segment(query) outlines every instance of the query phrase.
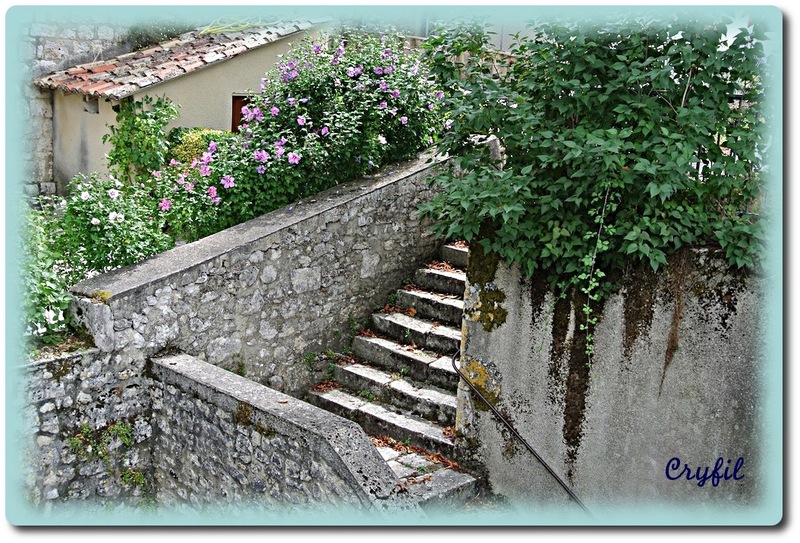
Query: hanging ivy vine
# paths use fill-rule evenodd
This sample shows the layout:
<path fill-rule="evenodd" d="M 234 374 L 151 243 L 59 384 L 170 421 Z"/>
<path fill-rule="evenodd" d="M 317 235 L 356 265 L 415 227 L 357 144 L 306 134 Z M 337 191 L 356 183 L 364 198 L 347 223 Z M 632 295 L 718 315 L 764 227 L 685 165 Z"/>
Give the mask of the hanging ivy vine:
<path fill-rule="evenodd" d="M 422 45 L 443 88 L 448 89 L 449 129 L 440 141 L 440 149 L 454 158 L 434 179 L 443 190 L 421 209 L 441 237 L 463 239 L 520 266 L 526 275 L 541 274 L 559 294 L 576 287 L 586 295 L 584 326 L 592 327 L 592 308 L 615 288 L 607 277 L 640 260 L 657 270 L 667 264 L 667 256 L 686 246 L 715 246 L 722 249 L 731 267 L 758 268 L 763 253 L 765 230 L 762 214 L 765 111 L 763 107 L 764 37 L 756 26 L 737 29 L 725 22 L 675 20 L 668 22 L 622 21 L 602 26 L 552 23 L 533 25 L 525 35 L 517 35 L 509 54 L 499 54 L 489 48 L 489 36 L 480 25 L 441 29 Z M 487 146 L 474 144 L 476 134 L 496 136 L 505 153 L 494 157 Z"/>

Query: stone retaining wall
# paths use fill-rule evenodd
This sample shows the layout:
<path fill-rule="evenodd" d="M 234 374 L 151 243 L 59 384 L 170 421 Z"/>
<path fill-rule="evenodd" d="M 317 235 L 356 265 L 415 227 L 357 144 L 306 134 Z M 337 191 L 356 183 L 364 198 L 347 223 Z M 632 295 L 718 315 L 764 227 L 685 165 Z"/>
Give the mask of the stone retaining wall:
<path fill-rule="evenodd" d="M 155 433 L 153 455 L 157 503 L 168 507 L 188 504 L 193 507 L 237 505 L 266 512 L 300 510 L 311 507 L 315 514 L 345 509 L 381 511 L 411 508 L 410 502 L 399 491 L 397 478 L 361 429 L 352 422 L 187 355 L 173 355 L 153 360 L 153 410 Z"/>
<path fill-rule="evenodd" d="M 143 358 L 170 347 L 244 375 L 253 380 L 292 395 L 301 395 L 327 369 L 313 365 L 313 353 L 345 346 L 355 322 L 366 319 L 370 312 L 384 304 L 387 294 L 434 254 L 439 244 L 417 215 L 418 205 L 433 195 L 427 179 L 433 164 L 426 155 L 408 163 L 385 170 L 373 176 L 323 192 L 310 199 L 161 254 L 136 265 L 91 278 L 73 287 L 76 315 L 93 336 L 97 347 L 106 352 L 125 352 L 128 357 Z"/>

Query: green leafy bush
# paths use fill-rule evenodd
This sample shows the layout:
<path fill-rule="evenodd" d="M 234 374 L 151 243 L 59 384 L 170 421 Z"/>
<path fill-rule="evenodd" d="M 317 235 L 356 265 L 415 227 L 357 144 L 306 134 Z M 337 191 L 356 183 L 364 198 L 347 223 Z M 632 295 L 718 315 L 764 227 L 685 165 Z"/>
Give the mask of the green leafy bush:
<path fill-rule="evenodd" d="M 126 99 L 121 101 L 118 107 L 115 125 L 108 125 L 109 133 L 102 136 L 102 143 L 111 143 L 112 149 L 107 155 L 109 170 L 119 179 L 134 182 L 143 182 L 149 179 L 152 171 L 157 170 L 167 162 L 167 155 L 169 148 L 168 138 L 165 128 L 169 122 L 178 117 L 178 106 L 165 97 L 154 98 L 145 95 L 141 100 Z"/>
<path fill-rule="evenodd" d="M 228 132 L 203 127 L 187 128 L 179 127 L 171 130 L 168 137 L 170 146 L 169 153 L 169 159 L 189 165 L 193 159 L 201 157 L 207 150 L 212 141 L 218 142 L 227 137 Z"/>
<path fill-rule="evenodd" d="M 346 32 L 334 38 L 305 41 L 283 58 L 275 69 L 266 74 L 260 92 L 250 96 L 248 105 L 243 108 L 243 122 L 239 135 L 215 141 L 215 149 L 200 156 L 185 174 L 211 183 L 220 199 L 217 219 L 219 229 L 247 220 L 366 173 L 387 163 L 409 158 L 432 144 L 441 128 L 439 109 L 442 93 L 438 94 L 417 54 L 405 50 L 399 37 Z"/>
<path fill-rule="evenodd" d="M 72 281 L 79 280 L 93 272 L 100 272 L 135 263 L 170 248 L 174 242 L 164 231 L 164 219 L 157 214 L 156 203 L 149 192 L 139 184 L 124 184 L 112 177 L 103 177 L 93 173 L 90 177 L 78 175 L 70 183 L 64 213 L 61 219 L 62 229 L 59 245 L 63 255 L 68 255 L 73 268 Z"/>
<path fill-rule="evenodd" d="M 67 309 L 71 300 L 67 292 L 68 276 L 65 272 L 63 259 L 55 244 L 59 234 L 59 225 L 55 208 L 52 204 L 45 204 L 39 209 L 27 209 L 22 217 L 21 229 L 23 245 L 22 275 L 23 281 L 23 308 L 26 334 L 37 343 L 57 343 L 70 325 Z"/>
<path fill-rule="evenodd" d="M 442 30 L 422 45 L 448 95 L 449 129 L 441 139 L 440 150 L 455 156 L 450 168 L 435 178 L 444 191 L 422 209 L 442 236 L 466 239 L 520 267 L 529 275 L 540 272 L 561 291 L 577 284 L 595 298 L 611 286 L 597 279 L 639 260 L 658 270 L 670 254 L 687 245 L 722 246 L 732 267 L 756 267 L 763 252 L 764 228 L 760 210 L 764 148 L 762 98 L 763 50 L 758 29 L 743 28 L 726 42 L 727 23 L 674 21 L 661 24 L 623 21 L 603 26 L 543 24 L 532 27 L 528 37 L 518 36 L 509 56 L 489 51 L 488 38 L 480 27 Z M 485 145 L 474 145 L 474 134 L 496 136 L 505 152 L 500 160 Z"/>

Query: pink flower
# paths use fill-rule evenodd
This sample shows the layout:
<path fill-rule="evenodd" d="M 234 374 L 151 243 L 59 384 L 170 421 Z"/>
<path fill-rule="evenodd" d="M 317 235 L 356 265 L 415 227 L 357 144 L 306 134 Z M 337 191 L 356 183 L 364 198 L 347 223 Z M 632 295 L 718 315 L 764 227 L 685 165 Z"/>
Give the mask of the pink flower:
<path fill-rule="evenodd" d="M 172 206 L 172 205 L 171 201 L 165 198 L 163 199 L 162 199 L 158 206 L 162 211 L 168 211 Z"/>
<path fill-rule="evenodd" d="M 154 170 L 156 171 L 152 171 L 152 176 L 157 179 L 161 177 L 161 174 L 162 172 L 158 170 Z"/>
<path fill-rule="evenodd" d="M 401 124 L 406 125 L 408 121 L 408 117 L 407 116 L 403 116 L 399 118 L 401 119 L 400 120 Z"/>
<path fill-rule="evenodd" d="M 379 109 L 386 109 L 387 107 L 387 103 L 385 102 L 381 102 L 379 105 Z"/>
<path fill-rule="evenodd" d="M 328 134 L 329 132 L 329 128 L 326 126 L 324 126 L 321 130 L 321 134 L 324 136 Z"/>
<path fill-rule="evenodd" d="M 280 111 L 278 107 L 274 106 L 270 109 L 270 113 L 274 116 L 276 116 L 278 115 Z"/>
<path fill-rule="evenodd" d="M 208 195 L 212 202 L 213 203 L 218 203 L 220 200 L 219 196 L 218 198 L 217 190 L 216 186 L 211 185 L 213 186 L 208 187 L 207 192 Z"/>
<path fill-rule="evenodd" d="M 201 161 L 203 164 L 207 164 L 213 161 L 213 157 L 211 153 L 210 152 L 206 152 L 202 154 Z"/>
<path fill-rule="evenodd" d="M 443 91 L 439 90 L 437 92 L 436 90 L 435 97 L 438 99 L 440 99 L 444 97 L 444 95 Z"/>
<path fill-rule="evenodd" d="M 400 97 L 400 93 L 399 90 L 395 89 L 391 91 L 391 93 L 394 98 L 398 98 Z"/>
<path fill-rule="evenodd" d="M 202 164 L 199 169 L 199 172 L 201 176 L 206 176 L 206 177 L 211 175 L 210 167 L 206 164 Z"/>
<path fill-rule="evenodd" d="M 265 166 L 263 165 L 259 165 L 256 170 L 258 174 L 264 174 L 266 170 Z"/>
<path fill-rule="evenodd" d="M 374 69 L 374 73 L 378 75 L 382 75 L 383 73 L 383 69 L 380 67 L 375 67 Z"/>
<path fill-rule="evenodd" d="M 211 153 L 212 153 L 216 152 L 218 144 L 214 141 L 212 141 L 209 143 L 208 152 Z"/>
<path fill-rule="evenodd" d="M 231 188 L 236 186 L 234 182 L 234 178 L 230 175 L 226 175 L 221 178 L 221 182 L 224 188 L 227 189 Z"/>
<path fill-rule="evenodd" d="M 298 115 L 297 120 L 298 125 L 303 126 L 306 124 L 306 120 L 305 117 L 301 116 L 299 116 Z"/>
<path fill-rule="evenodd" d="M 169 166 L 173 166 L 180 165 L 181 163 L 173 158 L 173 159 L 170 160 L 169 165 Z"/>
<path fill-rule="evenodd" d="M 259 149 L 259 150 L 254 151 L 254 159 L 260 162 L 266 162 L 269 158 L 269 156 L 267 152 L 263 150 Z"/>
<path fill-rule="evenodd" d="M 433 111 L 434 109 L 434 105 L 431 103 L 429 103 L 428 106 L 429 111 Z"/>
<path fill-rule="evenodd" d="M 289 152 L 287 155 L 287 159 L 290 164 L 297 164 L 301 161 L 301 156 L 298 154 L 293 152 Z"/>
<path fill-rule="evenodd" d="M 445 126 L 444 124 L 446 130 L 450 130 L 452 126 L 453 121 L 450 119 L 449 119 L 445 122 Z"/>

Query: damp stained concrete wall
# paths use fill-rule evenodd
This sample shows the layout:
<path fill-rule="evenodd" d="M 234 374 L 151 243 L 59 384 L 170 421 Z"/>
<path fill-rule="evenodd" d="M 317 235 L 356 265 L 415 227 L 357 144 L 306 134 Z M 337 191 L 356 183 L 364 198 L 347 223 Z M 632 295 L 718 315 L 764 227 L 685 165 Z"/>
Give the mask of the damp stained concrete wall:
<path fill-rule="evenodd" d="M 761 319 L 764 291 L 763 278 L 727 272 L 721 259 L 704 249 L 672 259 L 668 273 L 657 274 L 641 269 L 624 277 L 623 288 L 606 302 L 594 332 L 594 357 L 588 367 L 576 315 L 581 316 L 581 301 L 554 298 L 542 281 L 524 279 L 517 268 L 489 261 L 490 274 L 468 273 L 461 368 L 497 409 L 504 415 L 587 507 L 599 509 L 636 504 L 700 507 L 751 507 L 763 499 L 761 468 L 763 396 L 761 373 L 765 362 Z M 566 492 L 462 381 L 459 391 L 458 441 L 473 461 L 483 461 L 492 490 L 516 502 L 558 508 L 570 501 Z M 719 474 L 730 478 L 698 485 L 697 468 L 712 470 L 720 462 Z M 687 464 L 692 471 L 692 481 L 682 472 Z"/>

